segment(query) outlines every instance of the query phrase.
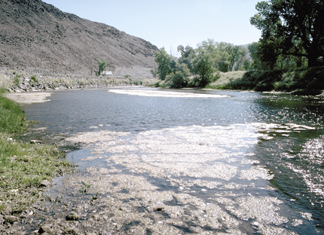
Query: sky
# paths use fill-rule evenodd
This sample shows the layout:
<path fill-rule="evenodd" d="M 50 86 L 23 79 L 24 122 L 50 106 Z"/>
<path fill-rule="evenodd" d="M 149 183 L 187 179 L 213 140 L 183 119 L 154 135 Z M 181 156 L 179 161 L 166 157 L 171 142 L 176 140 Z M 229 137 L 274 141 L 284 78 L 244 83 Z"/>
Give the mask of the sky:
<path fill-rule="evenodd" d="M 68 13 L 72 13 L 82 18 L 97 22 L 104 23 L 133 36 L 139 37 L 150 42 L 160 48 L 164 47 L 169 52 L 176 56 L 177 45 L 197 47 L 197 44 L 208 39 L 213 39 L 217 42 L 224 42 L 231 43 L 235 45 L 243 45 L 258 41 L 262 33 L 250 24 L 250 17 L 257 13 L 255 6 L 259 0 L 42 0 L 45 2 L 53 5 L 63 11 Z"/>

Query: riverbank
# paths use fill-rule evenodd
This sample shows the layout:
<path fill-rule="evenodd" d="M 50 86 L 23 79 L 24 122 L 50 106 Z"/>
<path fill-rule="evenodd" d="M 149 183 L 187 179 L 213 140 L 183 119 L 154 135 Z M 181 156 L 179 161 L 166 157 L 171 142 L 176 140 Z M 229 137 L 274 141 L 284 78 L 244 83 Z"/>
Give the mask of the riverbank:
<path fill-rule="evenodd" d="M 219 78 L 214 82 L 209 84 L 204 88 L 220 90 L 241 90 L 265 92 L 279 92 L 297 95 L 322 95 L 324 90 L 324 67 L 315 67 L 313 68 L 303 69 L 287 71 L 287 70 L 252 71 L 236 71 L 223 73 L 219 73 Z M 151 87 L 169 88 L 172 84 L 168 81 L 159 81 L 151 85 Z"/>
<path fill-rule="evenodd" d="M 286 70 L 253 71 L 244 72 L 241 76 L 234 76 L 238 74 L 229 74 L 228 78 L 223 82 L 217 82 L 209 85 L 208 88 L 219 89 L 242 90 L 249 90 L 265 92 L 273 91 L 280 92 L 289 92 L 290 94 L 303 95 L 318 95 L 323 93 L 324 87 L 324 67 L 312 67 L 314 68 L 301 69 L 288 71 Z"/>
<path fill-rule="evenodd" d="M 51 92 L 51 103 L 24 106 L 25 113 L 31 120 L 39 120 L 41 127 L 48 129 L 42 134 L 57 140 L 63 140 L 73 146 L 81 146 L 78 150 L 67 154 L 67 160 L 78 164 L 78 171 L 74 174 L 56 178 L 45 194 L 45 200 L 32 205 L 33 215 L 27 217 L 3 231 L 21 231 L 19 235 L 44 233 L 53 234 L 158 234 L 216 233 L 241 234 L 303 234 L 321 232 L 321 228 L 316 228 L 316 224 L 322 224 L 321 195 L 317 195 L 323 188 L 320 181 L 323 173 L 318 167 L 322 162 L 323 110 L 323 98 L 269 95 L 253 92 L 170 90 L 143 88 L 123 88 L 117 89 L 91 89 Z M 26 92 L 19 95 L 31 94 Z"/>
<path fill-rule="evenodd" d="M 4 89 L 1 89 L 0 96 L 0 171 L 1 178 L 0 183 L 0 234 L 7 234 L 16 233 L 19 231 L 18 224 L 25 221 L 28 217 L 33 215 L 36 209 L 32 207 L 36 202 L 47 200 L 43 194 L 51 184 L 52 178 L 73 172 L 73 165 L 65 159 L 65 155 L 56 148 L 58 147 L 43 144 L 36 140 L 29 143 L 24 143 L 18 140 L 20 135 L 27 130 L 29 123 L 26 119 L 24 112 L 18 104 L 8 99 L 3 96 Z"/>
<path fill-rule="evenodd" d="M 117 78 L 109 76 L 101 75 L 103 76 L 91 76 L 71 74 L 72 75 L 64 74 L 36 74 L 30 73 L 23 71 L 11 71 L 0 71 L 0 87 L 4 87 L 10 92 L 15 92 L 46 91 L 61 90 L 72 89 L 95 88 L 128 85 L 126 86 L 137 85 L 147 85 L 153 83 L 157 81 L 157 79 L 149 78 L 145 78 L 141 79 L 137 78 L 133 78 L 129 75 L 122 77 Z"/>

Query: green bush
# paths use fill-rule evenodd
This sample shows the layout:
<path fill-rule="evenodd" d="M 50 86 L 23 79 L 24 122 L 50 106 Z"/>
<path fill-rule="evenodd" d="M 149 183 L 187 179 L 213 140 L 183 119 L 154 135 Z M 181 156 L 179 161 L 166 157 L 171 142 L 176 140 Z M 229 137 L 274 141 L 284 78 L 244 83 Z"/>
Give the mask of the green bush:
<path fill-rule="evenodd" d="M 38 80 L 36 76 L 34 74 L 32 77 L 31 75 L 31 80 L 35 82 L 38 82 Z"/>
<path fill-rule="evenodd" d="M 184 76 L 184 74 L 179 71 L 176 72 L 171 74 L 166 77 L 166 80 L 171 82 L 171 88 L 180 88 L 187 87 L 189 79 L 187 78 L 189 77 Z"/>

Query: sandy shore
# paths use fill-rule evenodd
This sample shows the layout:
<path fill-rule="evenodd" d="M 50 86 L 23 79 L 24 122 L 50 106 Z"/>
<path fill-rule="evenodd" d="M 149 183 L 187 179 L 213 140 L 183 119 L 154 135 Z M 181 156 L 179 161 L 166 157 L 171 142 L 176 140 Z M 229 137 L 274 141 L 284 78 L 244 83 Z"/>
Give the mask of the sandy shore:
<path fill-rule="evenodd" d="M 32 92 L 28 93 L 8 93 L 4 94 L 5 97 L 18 103 L 24 104 L 41 103 L 47 102 L 50 101 L 49 97 L 51 96 L 52 92 Z"/>
<path fill-rule="evenodd" d="M 226 95 L 208 94 L 193 93 L 178 91 L 168 91 L 148 90 L 142 90 L 136 89 L 130 90 L 120 89 L 122 90 L 116 89 L 109 89 L 108 92 L 131 95 L 139 96 L 156 97 L 170 97 L 189 98 L 221 98 L 230 97 Z"/>

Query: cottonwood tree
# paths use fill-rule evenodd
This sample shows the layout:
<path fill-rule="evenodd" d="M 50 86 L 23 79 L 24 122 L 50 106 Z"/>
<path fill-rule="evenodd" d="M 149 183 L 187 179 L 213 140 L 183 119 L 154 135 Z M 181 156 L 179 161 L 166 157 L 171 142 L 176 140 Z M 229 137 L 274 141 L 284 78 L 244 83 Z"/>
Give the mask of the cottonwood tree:
<path fill-rule="evenodd" d="M 216 70 L 214 67 L 215 62 L 210 54 L 207 53 L 203 50 L 199 50 L 198 48 L 197 54 L 193 62 L 193 64 L 194 70 L 197 75 L 193 81 L 195 87 L 204 87 L 210 83 L 216 81 L 219 75 L 219 73 L 215 74 Z"/>
<path fill-rule="evenodd" d="M 204 50 L 207 54 L 211 55 L 211 56 L 215 63 L 214 68 L 222 72 L 226 72 L 236 70 L 243 67 L 244 63 L 244 58 L 245 58 L 247 54 L 247 50 L 245 48 L 238 46 L 234 46 L 233 44 L 222 42 L 216 42 L 211 39 L 207 39 L 209 40 L 203 41 L 198 45 L 198 46 L 200 50 Z"/>
<path fill-rule="evenodd" d="M 181 56 L 179 59 L 179 63 L 182 64 L 182 63 L 186 64 L 190 71 L 193 72 L 194 72 L 193 65 L 193 61 L 196 55 L 196 53 L 195 49 L 189 46 L 183 47 L 185 46 L 179 45 L 177 48 L 178 52 L 180 52 Z"/>
<path fill-rule="evenodd" d="M 257 3 L 256 8 L 259 12 L 251 18 L 250 23 L 262 31 L 262 35 L 260 40 L 259 51 L 262 61 L 267 62 L 270 68 L 274 67 L 280 55 L 284 56 L 303 57 L 307 58 L 308 63 L 308 67 L 320 66 L 324 65 L 323 57 L 324 53 L 324 0 L 309 0 L 305 1 L 299 0 L 270 0 Z"/>
<path fill-rule="evenodd" d="M 172 88 L 180 88 L 187 87 L 189 84 L 189 77 L 191 74 L 189 69 L 185 63 L 180 63 L 178 62 L 180 61 L 176 62 L 175 71 L 170 74 L 166 77 L 166 80 L 170 82 Z"/>
<path fill-rule="evenodd" d="M 165 80 L 166 76 L 173 72 L 174 71 L 175 63 L 175 62 L 172 56 L 168 54 L 164 48 L 159 49 L 161 50 L 155 52 L 155 61 L 158 65 L 157 72 L 159 75 L 159 79 L 161 80 Z"/>

